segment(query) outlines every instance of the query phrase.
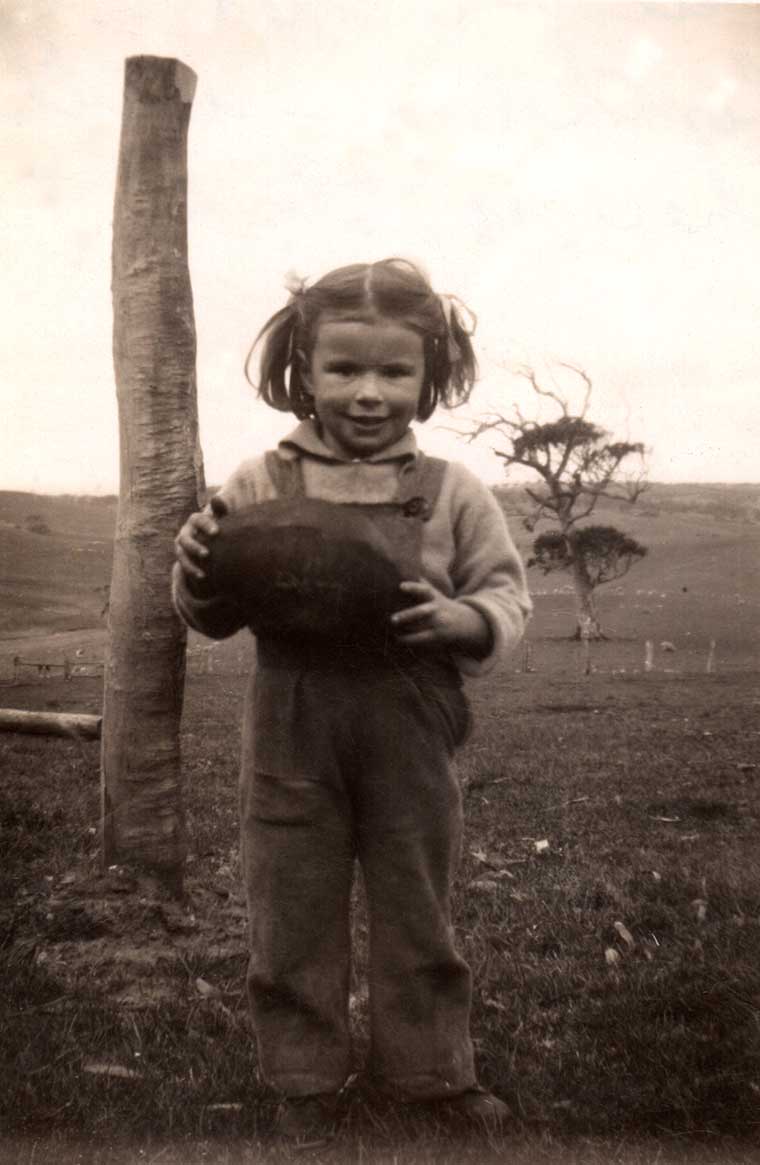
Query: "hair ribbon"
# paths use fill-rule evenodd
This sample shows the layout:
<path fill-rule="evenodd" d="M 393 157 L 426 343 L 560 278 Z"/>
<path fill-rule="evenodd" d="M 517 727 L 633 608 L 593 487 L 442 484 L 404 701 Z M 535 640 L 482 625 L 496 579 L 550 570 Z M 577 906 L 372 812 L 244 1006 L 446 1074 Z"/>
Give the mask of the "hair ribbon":
<path fill-rule="evenodd" d="M 284 276 L 283 283 L 287 291 L 290 293 L 291 301 L 295 299 L 306 291 L 307 277 L 301 275 L 292 268 Z"/>

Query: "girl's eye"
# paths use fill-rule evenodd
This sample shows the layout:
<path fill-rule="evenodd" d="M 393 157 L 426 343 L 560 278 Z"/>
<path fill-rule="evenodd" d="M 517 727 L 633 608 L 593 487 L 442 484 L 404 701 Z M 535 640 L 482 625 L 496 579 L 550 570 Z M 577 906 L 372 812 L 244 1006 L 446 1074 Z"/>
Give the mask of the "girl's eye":
<path fill-rule="evenodd" d="M 355 376 L 358 370 L 356 365 L 345 362 L 337 362 L 327 366 L 327 372 L 332 374 L 347 377 Z"/>
<path fill-rule="evenodd" d="M 328 374 L 346 378 L 358 377 L 362 372 L 362 366 L 349 362 L 337 361 L 328 363 L 325 370 Z M 411 366 L 404 364 L 391 364 L 382 366 L 381 373 L 386 379 L 395 379 L 407 377 L 413 374 L 414 370 Z"/>

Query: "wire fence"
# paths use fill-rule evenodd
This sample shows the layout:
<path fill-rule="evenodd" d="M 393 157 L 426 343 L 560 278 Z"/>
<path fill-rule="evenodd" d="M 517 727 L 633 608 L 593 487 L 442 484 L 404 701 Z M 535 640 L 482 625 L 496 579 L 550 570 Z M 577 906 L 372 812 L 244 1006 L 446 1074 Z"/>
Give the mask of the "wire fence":
<path fill-rule="evenodd" d="M 15 654 L 12 658 L 12 679 L 14 683 L 27 682 L 35 676 L 42 679 L 59 678 L 68 681 L 78 677 L 103 675 L 103 661 L 81 659 L 76 657 L 72 658 L 65 656 L 61 659 L 51 659 L 39 660 L 27 659 Z"/>
<path fill-rule="evenodd" d="M 84 651 L 62 654 L 53 650 L 28 649 L 26 653 L 0 654 L 0 682 L 4 687 L 48 683 L 52 681 L 59 681 L 66 684 L 84 680 L 103 680 L 105 668 L 104 653 L 91 646 Z M 205 644 L 201 641 L 189 644 L 186 656 L 186 674 L 189 678 L 215 675 L 242 676 L 249 673 L 255 658 L 252 636 Z"/>
<path fill-rule="evenodd" d="M 760 656 L 749 647 L 746 652 L 737 652 L 732 644 L 724 644 L 712 637 L 685 643 L 651 639 L 595 639 L 582 636 L 577 639 L 544 637 L 526 638 L 513 658 L 513 671 L 518 674 L 538 673 L 548 675 L 574 674 L 580 676 L 595 674 L 620 675 L 710 675 L 760 670 Z"/>
<path fill-rule="evenodd" d="M 611 675 L 661 674 L 702 675 L 759 669 L 760 662 L 752 657 L 738 659 L 728 646 L 722 653 L 720 643 L 714 638 L 706 638 L 694 643 L 679 644 L 666 640 L 567 638 L 569 637 L 527 637 L 511 658 L 508 668 L 513 674 L 578 675 L 606 674 Z M 0 680 L 5 686 L 56 681 L 67 683 L 85 679 L 104 679 L 104 661 L 79 654 L 59 656 L 38 652 L 25 656 L 18 654 L 0 659 Z M 206 643 L 199 639 L 189 645 L 186 657 L 187 678 L 248 675 L 255 663 L 255 643 L 251 636 L 236 636 L 231 640 Z"/>

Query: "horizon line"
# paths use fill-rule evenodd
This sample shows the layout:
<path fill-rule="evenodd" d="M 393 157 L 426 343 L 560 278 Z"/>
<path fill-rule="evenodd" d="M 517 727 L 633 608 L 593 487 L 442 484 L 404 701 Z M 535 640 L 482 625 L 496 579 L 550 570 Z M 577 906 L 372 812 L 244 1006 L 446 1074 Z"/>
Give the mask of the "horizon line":
<path fill-rule="evenodd" d="M 119 490 L 96 491 L 83 489 L 59 488 L 41 490 L 20 487 L 0 486 L 0 496 L 6 494 L 20 494 L 36 497 L 63 498 L 91 498 L 102 499 L 119 498 Z M 707 480 L 681 479 L 664 480 L 646 480 L 644 494 L 647 488 L 655 486 L 682 487 L 760 487 L 760 481 L 715 479 Z M 490 487 L 512 490 L 523 490 L 528 483 L 501 481 L 483 483 Z M 220 489 L 222 483 L 210 483 L 205 486 L 207 491 Z"/>

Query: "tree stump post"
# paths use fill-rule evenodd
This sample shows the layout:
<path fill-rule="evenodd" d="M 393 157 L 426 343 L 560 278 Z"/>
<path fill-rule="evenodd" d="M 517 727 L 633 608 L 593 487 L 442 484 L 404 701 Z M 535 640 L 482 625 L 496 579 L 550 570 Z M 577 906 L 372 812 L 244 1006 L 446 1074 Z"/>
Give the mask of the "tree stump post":
<path fill-rule="evenodd" d="M 594 620 L 588 617 L 581 617 L 579 631 L 581 646 L 581 673 L 587 676 L 591 674 L 592 668 L 590 650 L 590 641 L 594 633 Z"/>
<path fill-rule="evenodd" d="M 113 226 L 112 285 L 114 318 L 113 347 L 120 434 L 120 485 L 109 608 L 109 634 L 104 673 L 101 781 L 101 839 L 104 864 L 132 863 L 155 871 L 176 894 L 181 894 L 186 842 L 180 766 L 179 731 L 184 687 L 186 634 L 171 605 L 170 586 L 174 536 L 190 512 L 198 508 L 204 480 L 198 433 L 195 369 L 196 341 L 187 253 L 187 133 L 197 77 L 186 65 L 174 59 L 140 56 L 126 60 L 123 111 Z"/>

